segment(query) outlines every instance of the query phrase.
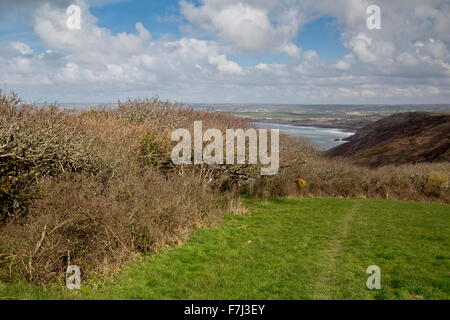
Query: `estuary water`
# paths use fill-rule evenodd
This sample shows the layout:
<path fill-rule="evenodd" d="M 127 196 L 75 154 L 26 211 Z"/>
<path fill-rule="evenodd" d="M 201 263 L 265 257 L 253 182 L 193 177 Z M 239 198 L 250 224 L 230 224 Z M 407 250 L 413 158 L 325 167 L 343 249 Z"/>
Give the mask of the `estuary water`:
<path fill-rule="evenodd" d="M 318 146 L 323 149 L 328 150 L 341 144 L 345 143 L 345 141 L 333 141 L 336 139 L 344 139 L 354 134 L 355 133 L 344 131 L 340 129 L 332 128 L 325 128 L 305 126 L 297 126 L 281 124 L 271 123 L 266 123 L 254 122 L 254 124 L 261 128 L 266 129 L 278 129 L 282 132 L 295 136 L 303 137 L 308 139 Z"/>

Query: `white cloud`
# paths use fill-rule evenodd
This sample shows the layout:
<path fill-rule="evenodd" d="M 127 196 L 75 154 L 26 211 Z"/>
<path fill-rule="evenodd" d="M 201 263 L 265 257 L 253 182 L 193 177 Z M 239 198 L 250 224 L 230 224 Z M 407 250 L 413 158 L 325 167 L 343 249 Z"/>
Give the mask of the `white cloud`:
<path fill-rule="evenodd" d="M 366 63 L 376 62 L 378 58 L 374 51 L 374 47 L 372 45 L 372 39 L 368 37 L 365 33 L 360 33 L 351 39 L 348 45 L 359 60 Z"/>
<path fill-rule="evenodd" d="M 0 55 L 8 56 L 12 57 L 19 56 L 29 56 L 33 54 L 33 50 L 26 44 L 22 42 L 18 41 L 17 41 L 9 43 L 6 47 L 1 48 L 0 46 Z"/>
<path fill-rule="evenodd" d="M 425 2 L 418 0 L 379 1 L 382 15 L 382 30 L 368 30 L 366 26 L 366 9 L 370 2 L 365 0 L 341 0 L 338 5 L 333 0 L 227 0 L 202 0 L 199 5 L 181 0 L 181 12 L 190 23 L 182 27 L 190 32 L 179 39 L 153 38 L 150 30 L 136 20 L 135 32 L 114 34 L 106 28 L 99 27 L 96 17 L 91 14 L 87 2 L 78 2 L 83 8 L 82 30 L 68 30 L 65 23 L 67 16 L 62 2 L 33 1 L 33 30 L 47 48 L 46 52 L 35 52 L 25 41 L 15 41 L 0 47 L 0 83 L 35 97 L 37 91 L 42 98 L 72 100 L 109 100 L 127 96 L 159 94 L 169 98 L 187 101 L 213 101 L 315 103 L 406 102 L 448 102 L 450 97 L 450 36 L 448 31 L 450 10 L 449 1 L 433 0 Z M 306 22 L 324 16 L 333 16 L 342 29 L 341 40 L 348 51 L 344 57 L 334 60 L 322 59 L 316 50 L 304 50 L 292 42 Z M 283 64 L 260 61 L 253 66 L 240 66 L 238 58 L 244 51 L 246 55 L 265 53 L 285 55 L 288 59 Z"/>
<path fill-rule="evenodd" d="M 195 77 L 197 71 L 192 66 L 197 65 L 202 66 L 202 70 L 225 75 L 244 74 L 243 69 L 236 62 L 229 60 L 226 54 L 220 51 L 220 47 L 214 42 L 189 38 L 184 38 L 173 41 L 152 41 L 151 32 L 141 23 L 136 23 L 136 33 L 132 34 L 126 33 L 112 34 L 110 30 L 98 26 L 96 18 L 90 14 L 87 6 L 80 2 L 83 7 L 82 29 L 78 30 L 70 30 L 66 28 L 65 22 L 67 18 L 64 10 L 46 5 L 42 6 L 37 12 L 34 30 L 46 46 L 52 48 L 44 54 L 28 57 L 27 62 L 33 65 L 29 71 L 46 75 L 41 79 L 54 79 L 54 81 L 72 83 L 77 81 L 98 82 L 120 82 L 131 85 L 149 79 L 171 79 Z M 32 50 L 25 44 L 16 42 L 9 46 L 22 54 L 31 54 Z M 20 60 L 11 65 L 9 71 L 14 73 L 14 67 L 24 69 L 25 61 Z M 55 54 L 55 50 L 61 52 L 69 52 L 68 56 Z M 60 59 L 60 63 L 53 61 Z"/>
<path fill-rule="evenodd" d="M 298 49 L 291 41 L 297 34 L 302 22 L 298 12 L 291 7 L 277 14 L 277 23 L 272 22 L 269 16 L 270 10 L 274 8 L 273 1 L 220 1 L 216 0 L 208 1 L 203 0 L 201 6 L 196 6 L 190 2 L 182 0 L 181 5 L 182 12 L 191 23 L 200 27 L 217 35 L 220 40 L 233 45 L 239 49 L 256 52 L 264 50 L 276 50 L 287 53 L 289 55 L 297 55 Z"/>
<path fill-rule="evenodd" d="M 351 66 L 347 61 L 343 60 L 338 60 L 340 61 L 337 61 L 335 65 L 333 66 L 337 69 L 342 71 L 347 70 L 349 70 Z"/>

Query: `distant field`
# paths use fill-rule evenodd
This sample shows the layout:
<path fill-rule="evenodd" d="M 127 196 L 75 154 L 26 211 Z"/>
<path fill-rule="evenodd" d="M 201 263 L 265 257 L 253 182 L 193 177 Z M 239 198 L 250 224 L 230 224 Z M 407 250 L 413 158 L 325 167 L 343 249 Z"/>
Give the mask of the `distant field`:
<path fill-rule="evenodd" d="M 398 201 L 343 199 L 305 199 L 273 200 L 264 205 L 258 199 L 246 199 L 246 204 L 252 211 L 244 216 L 227 216 L 225 221 L 216 227 L 197 231 L 190 241 L 185 245 L 148 258 L 130 267 L 112 282 L 94 289 L 93 281 L 79 292 L 66 293 L 60 290 L 44 290 L 26 285 L 11 285 L 0 287 L 0 297 L 30 298 L 135 299 L 450 299 L 450 211 L 448 205 L 416 203 Z M 382 272 L 382 290 L 369 291 L 366 287 L 366 268 L 371 265 L 378 265 Z"/>
<path fill-rule="evenodd" d="M 287 123 L 300 126 L 312 126 L 338 128 L 350 128 L 354 129 L 363 127 L 369 123 L 380 119 L 381 115 L 353 115 L 343 112 L 338 111 L 334 112 L 276 112 L 260 111 L 258 112 L 233 112 L 232 114 L 239 117 L 252 120 L 279 123 Z"/>
<path fill-rule="evenodd" d="M 318 117 L 323 117 L 326 115 L 323 113 L 302 113 L 280 112 L 233 112 L 234 115 L 241 117 L 253 119 L 264 119 L 269 118 L 277 120 L 286 120 L 290 121 L 295 120 L 307 120 L 311 118 Z"/>

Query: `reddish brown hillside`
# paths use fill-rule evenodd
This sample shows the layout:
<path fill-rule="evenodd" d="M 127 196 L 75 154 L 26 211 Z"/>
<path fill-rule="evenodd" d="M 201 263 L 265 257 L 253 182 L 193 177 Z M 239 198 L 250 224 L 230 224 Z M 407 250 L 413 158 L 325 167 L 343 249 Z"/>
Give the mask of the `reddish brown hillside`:
<path fill-rule="evenodd" d="M 366 166 L 375 167 L 391 164 L 399 164 L 425 162 L 429 162 L 450 161 L 450 113 L 442 113 L 410 112 L 397 114 L 384 118 L 369 125 L 359 130 L 354 136 L 350 137 L 349 142 L 328 151 L 327 155 L 330 157 L 344 157 L 357 164 Z"/>

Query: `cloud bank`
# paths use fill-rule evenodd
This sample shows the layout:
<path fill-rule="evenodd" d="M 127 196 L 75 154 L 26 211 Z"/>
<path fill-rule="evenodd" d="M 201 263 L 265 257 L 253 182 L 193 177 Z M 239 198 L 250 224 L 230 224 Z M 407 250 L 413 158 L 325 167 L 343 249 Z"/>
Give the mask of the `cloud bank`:
<path fill-rule="evenodd" d="M 62 101 L 109 101 L 129 96 L 158 95 L 186 102 L 251 102 L 298 103 L 449 103 L 450 94 L 450 2 L 445 0 L 416 0 L 378 1 L 382 15 L 382 30 L 368 30 L 366 8 L 373 3 L 363 0 L 341 0 L 338 7 L 335 1 L 293 0 L 203 0 L 196 4 L 188 0 L 180 0 L 180 13 L 186 22 L 179 27 L 186 32 L 178 39 L 162 37 L 155 39 L 143 23 L 136 21 L 135 32 L 113 34 L 109 29 L 100 27 L 96 17 L 91 14 L 90 7 L 94 5 L 105 5 L 112 1 L 77 1 L 82 10 L 82 26 L 80 30 L 68 30 L 67 25 L 66 1 L 19 1 L 2 1 L 1 7 L 30 16 L 29 22 L 46 50 L 38 53 L 27 43 L 19 40 L 7 43 L 0 47 L 0 84 L 4 87 L 18 90 L 31 100 L 52 99 Z M 323 59 L 317 52 L 303 49 L 295 43 L 295 39 L 306 24 L 321 17 L 333 17 L 342 30 L 341 41 L 347 51 L 346 56 L 335 60 Z M 266 53 L 285 56 L 286 63 L 257 63 L 245 66 L 239 64 L 239 55 L 260 55 Z"/>

